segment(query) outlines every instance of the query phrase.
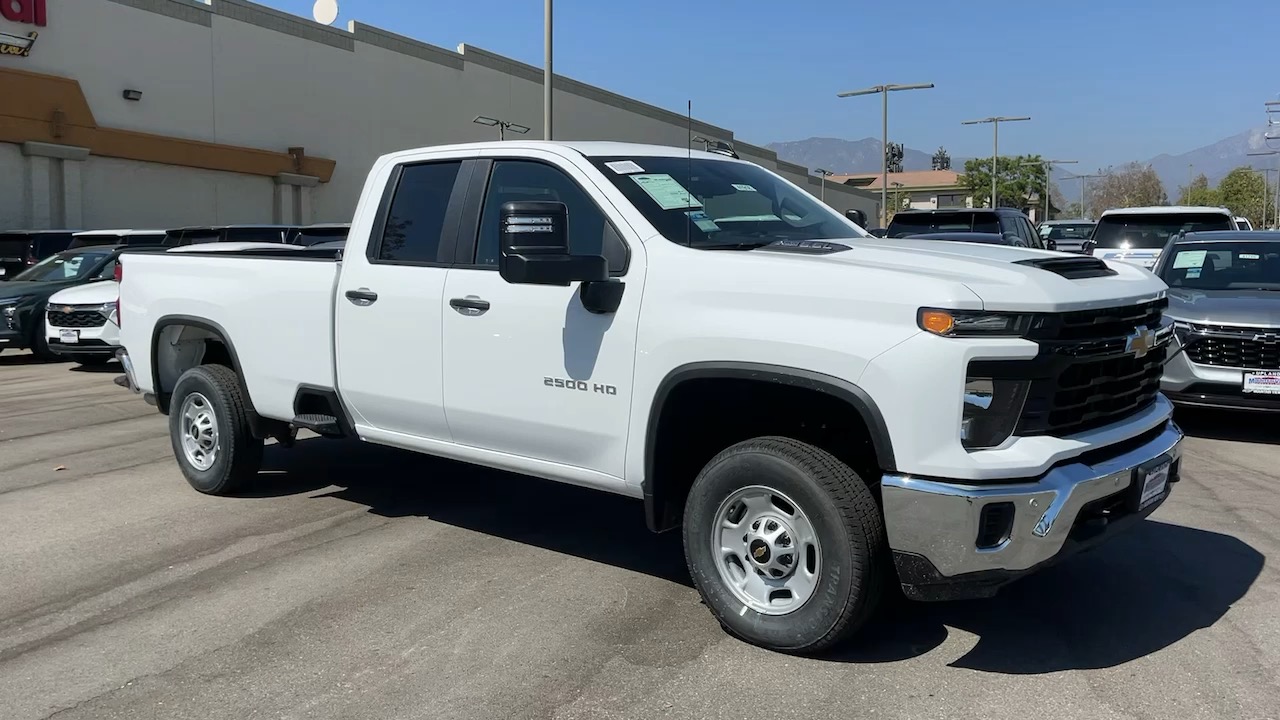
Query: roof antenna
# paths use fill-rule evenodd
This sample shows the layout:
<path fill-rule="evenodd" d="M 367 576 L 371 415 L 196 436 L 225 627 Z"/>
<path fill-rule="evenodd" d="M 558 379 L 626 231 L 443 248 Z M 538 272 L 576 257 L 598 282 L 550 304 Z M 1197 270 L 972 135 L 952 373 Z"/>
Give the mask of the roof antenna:
<path fill-rule="evenodd" d="M 691 108 L 692 103 L 690 98 L 687 102 L 687 130 L 688 138 L 687 142 L 688 168 L 688 172 L 686 178 L 686 191 L 689 195 L 689 204 L 691 207 L 691 192 L 687 187 L 692 185 L 692 146 L 693 138 Z M 692 218 L 686 215 L 686 247 L 691 247 L 690 226 L 692 222 Z"/>

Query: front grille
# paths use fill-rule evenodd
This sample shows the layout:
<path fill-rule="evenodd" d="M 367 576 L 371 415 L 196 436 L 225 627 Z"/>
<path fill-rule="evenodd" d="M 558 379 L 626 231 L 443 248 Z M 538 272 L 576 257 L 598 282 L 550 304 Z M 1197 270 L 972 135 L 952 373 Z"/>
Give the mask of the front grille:
<path fill-rule="evenodd" d="M 47 314 L 49 324 L 54 327 L 67 328 L 91 328 L 104 326 L 106 319 L 98 310 L 73 310 L 69 312 L 61 310 L 51 310 Z"/>
<path fill-rule="evenodd" d="M 1158 396 L 1167 344 L 1151 349 L 1139 358 L 1135 352 L 1127 351 L 1128 337 L 1141 327 L 1154 330 L 1160 327 L 1167 299 L 1133 306 L 1107 308 L 1037 317 L 1029 336 L 1041 346 L 1036 359 L 1025 361 L 1000 361 L 976 363 L 970 374 L 976 376 L 986 371 L 1031 382 L 1015 436 L 1051 435 L 1061 437 L 1108 425 L 1149 407 Z"/>
<path fill-rule="evenodd" d="M 1191 336 L 1187 338 L 1185 351 L 1190 361 L 1197 364 L 1220 367 L 1275 370 L 1280 369 L 1280 344 L 1253 340 L 1251 336 L 1258 333 L 1250 330 L 1247 337 Z"/>

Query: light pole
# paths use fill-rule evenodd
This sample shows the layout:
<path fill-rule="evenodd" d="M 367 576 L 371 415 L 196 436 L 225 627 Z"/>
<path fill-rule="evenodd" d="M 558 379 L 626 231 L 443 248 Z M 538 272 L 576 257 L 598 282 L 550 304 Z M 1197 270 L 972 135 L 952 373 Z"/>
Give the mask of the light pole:
<path fill-rule="evenodd" d="M 994 209 L 997 205 L 997 172 L 998 150 L 998 131 L 999 123 L 1004 122 L 1027 121 L 1031 120 L 1030 116 L 1009 117 L 1003 116 L 995 116 L 976 120 L 964 121 L 960 124 L 964 125 L 993 124 L 992 186 L 992 194 L 990 207 Z"/>
<path fill-rule="evenodd" d="M 1273 223 L 1280 229 L 1280 169 L 1273 168 L 1264 170 L 1277 172 L 1277 180 L 1275 198 Z M 1271 150 L 1267 151 L 1263 151 L 1246 153 L 1250 156 L 1280 156 L 1280 150 Z M 1265 206 L 1266 200 L 1266 186 L 1268 175 L 1264 171 L 1263 228 L 1265 229 L 1266 210 Z"/>
<path fill-rule="evenodd" d="M 1087 180 L 1105 176 L 1101 174 L 1091 174 L 1089 175 L 1074 175 L 1069 179 L 1079 179 L 1081 182 L 1081 215 L 1082 219 L 1089 219 L 1086 207 L 1086 190 Z"/>
<path fill-rule="evenodd" d="M 888 162 L 887 158 L 888 138 L 888 93 L 898 91 L 934 88 L 934 83 L 920 83 L 918 84 L 897 84 L 879 85 L 863 89 L 838 93 L 837 97 L 842 98 L 874 94 L 878 93 L 882 95 L 882 168 L 881 179 L 882 183 L 881 194 L 881 227 L 887 227 L 887 214 Z"/>
<path fill-rule="evenodd" d="M 511 122 L 485 116 L 477 116 L 473 119 L 473 123 L 493 127 L 498 127 L 500 140 L 505 140 L 505 132 L 508 130 L 518 134 L 524 134 L 529 132 L 530 128 L 526 126 Z"/>
<path fill-rule="evenodd" d="M 553 0 L 545 0 L 544 15 L 544 140 L 553 140 Z"/>
<path fill-rule="evenodd" d="M 836 174 L 833 172 L 822 168 L 818 168 L 813 171 L 820 176 L 821 189 L 820 192 L 820 199 L 825 205 L 825 186 L 826 178 Z"/>
<path fill-rule="evenodd" d="M 1071 160 L 1041 160 L 1024 163 L 1026 165 L 1043 165 L 1045 176 L 1044 192 L 1045 198 L 1045 211 L 1043 220 L 1048 220 L 1050 212 L 1050 191 L 1049 193 L 1052 165 L 1077 164 L 1079 161 Z"/>

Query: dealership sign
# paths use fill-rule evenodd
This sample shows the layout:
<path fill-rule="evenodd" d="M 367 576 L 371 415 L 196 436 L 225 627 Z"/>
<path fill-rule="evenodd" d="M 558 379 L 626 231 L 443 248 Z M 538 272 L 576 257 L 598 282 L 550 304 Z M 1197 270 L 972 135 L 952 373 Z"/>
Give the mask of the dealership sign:
<path fill-rule="evenodd" d="M 42 27 L 47 25 L 47 9 L 46 0 L 0 0 L 0 16 L 9 21 Z M 0 31 L 0 56 L 13 56 L 28 57 L 39 33 L 33 31 L 23 35 Z"/>

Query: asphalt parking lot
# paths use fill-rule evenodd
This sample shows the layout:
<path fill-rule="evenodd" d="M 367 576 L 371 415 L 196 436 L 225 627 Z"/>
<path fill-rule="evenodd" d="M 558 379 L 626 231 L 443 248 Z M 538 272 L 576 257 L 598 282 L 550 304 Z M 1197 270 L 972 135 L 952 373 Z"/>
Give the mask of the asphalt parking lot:
<path fill-rule="evenodd" d="M 39 363 L 10 351 L 0 357 L 0 712 L 3 718 L 604 718 L 1273 718 L 1280 717 L 1280 578 L 1269 559 L 1280 552 L 1280 432 L 1273 420 L 1212 415 L 1182 418 L 1190 433 L 1182 482 L 1152 519 L 1101 548 L 1009 587 L 996 600 L 930 605 L 898 603 L 861 642 L 826 660 L 800 659 L 757 650 L 725 635 L 690 588 L 677 535 L 649 535 L 634 501 L 355 443 L 304 440 L 292 451 L 269 447 L 263 481 L 252 495 L 208 498 L 189 489 L 172 460 L 163 416 L 111 382 L 119 367 L 95 372 Z"/>

